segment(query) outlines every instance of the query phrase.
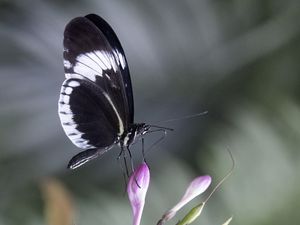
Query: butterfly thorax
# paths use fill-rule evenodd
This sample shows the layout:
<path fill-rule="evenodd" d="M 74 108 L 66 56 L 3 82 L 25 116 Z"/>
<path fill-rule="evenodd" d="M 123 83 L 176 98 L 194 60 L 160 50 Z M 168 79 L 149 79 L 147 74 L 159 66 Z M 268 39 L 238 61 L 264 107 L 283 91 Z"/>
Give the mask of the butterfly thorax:
<path fill-rule="evenodd" d="M 148 131 L 150 127 L 150 126 L 144 123 L 137 123 L 129 126 L 129 128 L 125 131 L 124 132 L 120 138 L 119 144 L 121 145 L 119 146 L 128 146 L 130 145 L 139 137 L 146 134 Z"/>

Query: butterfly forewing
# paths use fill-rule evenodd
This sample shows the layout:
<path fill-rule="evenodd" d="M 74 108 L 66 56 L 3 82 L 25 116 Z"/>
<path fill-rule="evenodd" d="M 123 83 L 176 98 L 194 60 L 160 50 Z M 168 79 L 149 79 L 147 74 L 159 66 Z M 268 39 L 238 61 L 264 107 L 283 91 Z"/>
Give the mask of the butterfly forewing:
<path fill-rule="evenodd" d="M 79 17 L 72 20 L 66 27 L 64 35 L 64 61 L 66 78 L 75 78 L 87 80 L 94 83 L 104 91 L 100 94 L 105 97 L 114 110 L 115 117 L 118 117 L 117 124 L 119 128 L 117 134 L 120 135 L 125 131 L 131 122 L 128 102 L 122 73 L 120 60 L 116 59 L 114 52 L 107 39 L 100 29 L 91 21 L 84 17 Z M 101 110 L 105 110 L 104 106 Z"/>
<path fill-rule="evenodd" d="M 120 68 L 126 92 L 128 104 L 130 120 L 130 123 L 133 123 L 134 115 L 134 105 L 132 87 L 129 70 L 127 61 L 125 55 L 124 51 L 118 38 L 114 31 L 106 21 L 97 15 L 93 14 L 88 14 L 90 15 L 84 16 L 93 22 L 103 33 L 108 41 L 113 50 L 113 53 L 117 61 Z"/>

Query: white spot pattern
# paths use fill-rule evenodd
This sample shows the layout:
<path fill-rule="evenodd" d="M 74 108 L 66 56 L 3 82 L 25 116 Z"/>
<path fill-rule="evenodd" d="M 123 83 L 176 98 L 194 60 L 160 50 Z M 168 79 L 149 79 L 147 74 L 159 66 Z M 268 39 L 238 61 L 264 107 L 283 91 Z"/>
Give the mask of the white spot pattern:
<path fill-rule="evenodd" d="M 70 96 L 61 94 L 60 98 L 61 96 L 61 101 L 65 103 L 63 104 L 69 104 L 70 98 Z"/>
<path fill-rule="evenodd" d="M 126 62 L 124 56 L 117 50 L 119 49 L 115 49 L 111 52 L 100 50 L 94 51 L 83 54 L 77 56 L 76 63 L 73 68 L 74 73 L 65 73 L 65 77 L 68 79 L 71 78 L 84 79 L 86 78 L 94 82 L 95 82 L 97 77 L 103 77 L 103 73 L 105 70 L 112 69 L 116 72 L 119 65 L 123 70 L 126 66 Z M 66 80 L 63 84 L 61 91 L 58 108 L 59 108 L 59 115 L 63 129 L 70 140 L 78 147 L 84 149 L 95 147 L 87 143 L 89 141 L 83 138 L 82 139 L 83 133 L 77 130 L 77 125 L 73 119 L 74 114 L 71 109 L 69 104 L 70 100 L 70 96 L 74 88 L 80 86 L 79 82 L 74 80 L 70 81 Z M 119 113 L 115 107 L 111 99 L 107 93 L 103 93 L 106 98 L 111 105 L 117 116 L 119 124 L 119 135 L 123 134 L 124 130 L 124 125 Z M 64 60 L 64 68 L 69 69 L 73 66 L 68 60 Z M 106 78 L 109 79 L 111 78 L 105 73 Z"/>
<path fill-rule="evenodd" d="M 65 90 L 64 90 L 67 95 L 70 95 L 72 93 L 73 89 L 74 88 L 68 87 L 66 87 Z"/>
<path fill-rule="evenodd" d="M 124 56 L 117 50 L 119 49 L 115 49 L 113 52 L 114 55 L 117 61 L 118 65 L 121 65 L 122 69 L 124 69 L 126 65 L 126 62 Z"/>
<path fill-rule="evenodd" d="M 116 48 L 111 52 L 102 50 L 98 50 L 78 55 L 76 59 L 76 63 L 73 68 L 74 73 L 65 73 L 66 78 L 76 78 L 83 79 L 83 77 L 95 82 L 97 77 L 102 77 L 105 70 L 112 69 L 116 72 L 119 65 L 123 70 L 126 66 L 126 62 L 124 57 Z M 64 60 L 65 68 L 70 69 L 72 66 L 68 60 Z"/>
<path fill-rule="evenodd" d="M 76 59 L 78 63 L 79 62 L 93 70 L 94 70 L 94 72 L 98 73 L 99 76 L 102 76 L 102 70 L 104 69 L 106 69 L 101 67 L 101 64 L 99 64 L 99 60 L 97 60 L 97 57 L 93 57 L 94 54 L 90 53 L 85 53 L 87 54 L 83 54 L 79 55 Z"/>
<path fill-rule="evenodd" d="M 73 73 L 65 73 L 65 77 L 68 79 L 72 78 L 83 79 L 85 78 L 81 75 Z"/>
<path fill-rule="evenodd" d="M 95 52 L 89 52 L 91 53 L 86 53 L 85 55 L 95 62 L 102 70 L 106 70 L 108 69 L 105 65 L 96 54 Z"/>
<path fill-rule="evenodd" d="M 70 69 L 72 66 L 72 65 L 68 60 L 64 60 L 64 66 L 66 69 Z"/>
<path fill-rule="evenodd" d="M 111 69 L 112 67 L 110 63 L 109 58 L 107 56 L 106 51 L 102 51 L 104 50 L 100 51 L 94 51 L 94 52 L 101 62 L 103 62 L 103 63 L 107 69 Z"/>
<path fill-rule="evenodd" d="M 80 86 L 80 83 L 74 80 L 70 81 L 66 80 L 63 84 L 61 89 L 59 101 L 58 106 L 58 110 L 61 123 L 65 133 L 72 142 L 75 145 L 80 148 L 84 149 L 88 149 L 93 147 L 95 147 L 87 143 L 89 141 L 81 137 L 84 134 L 77 129 L 77 125 L 73 119 L 74 114 L 73 113 L 71 109 L 69 104 L 70 100 L 70 94 L 72 93 L 73 89 L 74 88 Z"/>
<path fill-rule="evenodd" d="M 96 81 L 97 72 L 96 72 L 87 66 L 81 63 L 79 63 L 77 62 L 75 66 L 73 68 L 74 72 L 78 74 L 80 74 L 85 77 L 94 82 Z"/>
<path fill-rule="evenodd" d="M 61 118 L 62 117 L 66 115 L 65 114 L 68 114 L 72 113 L 69 105 L 64 104 L 60 104 L 59 106 L 60 108 L 60 112 L 63 112 L 66 113 L 64 114 L 61 114 Z"/>
<path fill-rule="evenodd" d="M 72 80 L 73 81 L 70 81 L 67 85 L 71 87 L 75 87 L 80 86 L 80 83 L 76 81 Z M 65 81 L 65 83 L 66 83 L 66 82 Z"/>

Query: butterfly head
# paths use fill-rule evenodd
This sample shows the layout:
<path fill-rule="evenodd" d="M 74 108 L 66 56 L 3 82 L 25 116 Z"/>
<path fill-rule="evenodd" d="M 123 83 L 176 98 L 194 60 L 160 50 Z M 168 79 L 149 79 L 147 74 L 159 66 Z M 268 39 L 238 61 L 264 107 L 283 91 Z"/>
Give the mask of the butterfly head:
<path fill-rule="evenodd" d="M 173 129 L 171 128 L 163 127 L 155 125 L 151 125 L 143 123 L 137 123 L 139 124 L 134 124 L 132 128 L 131 128 L 133 132 L 134 130 L 135 135 L 135 139 L 137 137 L 146 135 L 148 133 L 158 132 L 163 131 L 161 132 L 173 131 Z"/>
<path fill-rule="evenodd" d="M 151 125 L 150 125 L 143 123 L 139 123 L 141 124 L 137 124 L 137 134 L 142 136 L 146 134 L 150 131 Z"/>

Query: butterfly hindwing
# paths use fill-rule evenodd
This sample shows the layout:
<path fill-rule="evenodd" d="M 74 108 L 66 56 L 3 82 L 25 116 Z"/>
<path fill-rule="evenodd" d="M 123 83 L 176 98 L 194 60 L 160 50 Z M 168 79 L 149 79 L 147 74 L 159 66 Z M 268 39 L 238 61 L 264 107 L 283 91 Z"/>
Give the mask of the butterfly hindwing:
<path fill-rule="evenodd" d="M 73 78 L 71 78 L 64 81 L 61 90 L 59 102 L 58 106 L 59 110 L 59 115 L 63 129 L 71 141 L 78 147 L 83 149 L 98 148 L 103 148 L 111 145 L 116 141 L 119 123 L 120 118 L 116 114 L 115 110 L 101 88 L 88 80 Z"/>

